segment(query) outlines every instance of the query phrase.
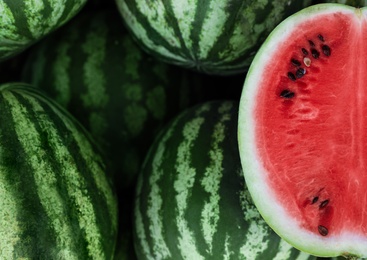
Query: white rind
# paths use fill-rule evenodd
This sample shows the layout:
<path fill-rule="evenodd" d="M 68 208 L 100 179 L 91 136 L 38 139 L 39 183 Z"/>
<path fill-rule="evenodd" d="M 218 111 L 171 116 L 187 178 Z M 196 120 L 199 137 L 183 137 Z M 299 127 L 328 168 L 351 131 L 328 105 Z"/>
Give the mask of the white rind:
<path fill-rule="evenodd" d="M 315 17 L 319 14 L 326 14 L 335 12 L 339 12 L 347 14 L 354 14 L 356 18 L 360 18 L 360 13 L 356 14 L 357 9 L 339 4 L 319 4 L 305 9 L 293 15 L 285 20 L 274 29 L 256 55 L 247 75 L 244 85 L 240 101 L 239 115 L 238 134 L 240 156 L 246 182 L 252 197 L 261 215 L 274 230 L 279 235 L 295 247 L 306 252 L 320 256 L 337 256 L 347 253 L 367 257 L 367 238 L 359 235 L 345 232 L 337 236 L 330 236 L 324 237 L 320 235 L 312 233 L 301 228 L 298 222 L 290 217 L 281 205 L 276 200 L 275 194 L 266 183 L 268 173 L 263 167 L 254 141 L 255 137 L 254 128 L 256 120 L 253 116 L 253 111 L 263 72 L 266 66 L 271 62 L 276 66 L 272 55 L 299 24 L 309 19 L 311 15 Z M 367 11 L 362 8 L 364 13 Z"/>

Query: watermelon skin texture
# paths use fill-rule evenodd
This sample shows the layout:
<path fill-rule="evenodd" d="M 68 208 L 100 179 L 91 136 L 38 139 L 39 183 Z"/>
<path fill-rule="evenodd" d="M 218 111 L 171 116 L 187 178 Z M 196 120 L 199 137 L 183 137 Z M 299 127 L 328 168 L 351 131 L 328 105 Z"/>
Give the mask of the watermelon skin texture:
<path fill-rule="evenodd" d="M 252 201 L 245 185 L 242 173 L 236 139 L 238 105 L 237 101 L 221 101 L 217 100 L 203 103 L 188 109 L 181 113 L 162 130 L 149 151 L 138 179 L 135 199 L 134 220 L 134 241 L 138 259 L 221 259 L 315 259 L 317 258 L 296 250 L 274 233 L 261 218 Z"/>
<path fill-rule="evenodd" d="M 216 0 L 204 1 L 173 0 L 165 1 L 161 0 L 148 2 L 144 0 L 116 0 L 120 12 L 127 26 L 136 39 L 145 50 L 163 61 L 210 74 L 223 75 L 237 74 L 246 70 L 250 64 L 255 53 L 265 38 L 278 23 L 291 14 L 311 4 L 310 0 L 294 1 L 285 0 L 269 1 L 248 1 Z"/>
<path fill-rule="evenodd" d="M 106 174 L 106 166 L 94 142 L 84 128 L 65 110 L 38 90 L 22 83 L 11 83 L 0 86 L 0 175 L 0 235 L 0 259 L 112 259 L 114 253 L 117 230 L 117 201 L 110 177 Z"/>
<path fill-rule="evenodd" d="M 42 89 L 51 97 L 71 112 L 91 133 L 106 153 L 114 166 L 120 188 L 132 186 L 144 157 L 155 135 L 165 122 L 195 101 L 200 95 L 200 79 L 191 73 L 158 61 L 144 53 L 136 44 L 123 26 L 122 19 L 117 10 L 87 12 L 79 16 L 68 25 L 45 39 L 32 49 L 23 72 L 22 80 Z"/>
<path fill-rule="evenodd" d="M 55 30 L 67 22 L 79 12 L 86 2 L 86 0 L 41 0 L 37 1 L 31 0 L 0 0 L 0 56 L 0 61 L 2 61 L 16 55 L 46 35 Z"/>

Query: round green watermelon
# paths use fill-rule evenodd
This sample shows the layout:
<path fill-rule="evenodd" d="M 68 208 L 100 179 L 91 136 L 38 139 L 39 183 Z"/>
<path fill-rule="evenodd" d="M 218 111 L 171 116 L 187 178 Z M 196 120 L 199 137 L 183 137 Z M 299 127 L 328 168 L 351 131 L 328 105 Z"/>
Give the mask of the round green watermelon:
<path fill-rule="evenodd" d="M 70 260 L 89 259 L 105 260 L 113 258 L 115 248 L 117 231 L 117 202 L 115 192 L 104 162 L 96 145 L 84 128 L 64 109 L 37 89 L 21 83 L 8 83 L 0 86 L 0 242 L 0 259 L 66 259 Z"/>
<path fill-rule="evenodd" d="M 261 217 L 251 199 L 243 178 L 236 136 L 237 130 L 238 101 L 208 101 L 190 108 L 181 113 L 162 130 L 151 147 L 142 167 L 137 184 L 134 214 L 134 237 L 135 249 L 139 260 L 152 259 L 178 259 L 213 260 L 234 259 L 238 260 L 259 259 L 285 260 L 290 259 L 317 259 L 315 257 L 297 250 L 276 235 Z"/>
<path fill-rule="evenodd" d="M 86 0 L 40 0 L 36 1 L 32 0 L 0 0 L 0 56 L 0 61 L 7 59 L 19 53 L 46 35 L 55 30 L 67 22 L 79 12 L 86 2 Z"/>
<path fill-rule="evenodd" d="M 227 75 L 240 73 L 247 69 L 254 55 L 265 38 L 278 23 L 291 14 L 310 4 L 311 0 L 286 0 L 244 1 L 222 0 L 197 1 L 181 0 L 171 0 L 167 1 L 159 0 L 154 1 L 136 0 L 115 0 L 125 23 L 137 41 L 147 52 L 164 61 L 173 64 L 214 75 Z"/>
<path fill-rule="evenodd" d="M 238 124 L 239 148 L 245 179 L 254 202 L 265 221 L 283 238 L 297 248 L 314 255 L 325 256 L 367 257 L 367 219 L 366 202 L 367 178 L 366 174 L 367 156 L 367 90 L 366 86 L 367 66 L 367 47 L 367 7 L 357 8 L 339 4 L 322 4 L 309 7 L 284 20 L 270 35 L 257 54 L 246 77 L 240 103 Z"/>

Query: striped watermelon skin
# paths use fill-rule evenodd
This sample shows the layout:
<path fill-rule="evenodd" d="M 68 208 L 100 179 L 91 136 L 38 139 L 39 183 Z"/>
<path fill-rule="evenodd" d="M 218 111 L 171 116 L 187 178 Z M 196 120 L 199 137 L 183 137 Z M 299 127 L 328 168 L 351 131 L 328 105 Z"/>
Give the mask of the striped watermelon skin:
<path fill-rule="evenodd" d="M 22 83 L 9 83 L 0 86 L 0 213 L 0 259 L 112 259 L 115 248 L 117 229 L 117 200 L 102 157 L 90 136 L 73 117 L 52 100 L 36 89 Z"/>
<path fill-rule="evenodd" d="M 0 0 L 0 56 L 0 61 L 7 59 L 19 53 L 46 35 L 55 30 L 64 24 L 77 14 L 88 0 L 40 0 L 36 1 L 32 0 Z"/>
<path fill-rule="evenodd" d="M 280 260 L 293 259 L 317 259 L 295 249 L 275 234 L 260 216 L 251 200 L 243 179 L 236 138 L 237 129 L 238 101 L 221 101 L 209 101 L 192 107 L 179 115 L 162 131 L 155 141 L 147 156 L 138 179 L 135 199 L 134 220 L 134 228 L 135 248 L 139 259 L 199 259 L 249 259 L 253 260 L 276 259 Z"/>
<path fill-rule="evenodd" d="M 191 1 L 187 0 L 160 0 L 148 2 L 144 0 L 116 0 L 120 12 L 127 26 L 137 40 L 146 51 L 164 61 L 210 74 L 225 75 L 235 74 L 245 71 L 251 62 L 255 53 L 266 37 L 278 23 L 291 14 L 312 3 L 308 0 L 244 1 L 222 0 Z"/>
<path fill-rule="evenodd" d="M 183 109 L 199 99 L 201 94 L 200 78 L 187 71 L 159 62 L 142 51 L 135 43 L 124 27 L 120 16 L 117 10 L 106 10 L 99 12 L 86 12 L 79 16 L 68 25 L 45 39 L 33 48 L 24 69 L 22 80 L 43 89 L 46 93 L 71 112 L 93 135 L 97 141 L 104 149 L 116 167 L 117 175 L 121 176 L 120 187 L 130 186 L 135 178 L 146 152 L 156 133 L 164 123 Z"/>

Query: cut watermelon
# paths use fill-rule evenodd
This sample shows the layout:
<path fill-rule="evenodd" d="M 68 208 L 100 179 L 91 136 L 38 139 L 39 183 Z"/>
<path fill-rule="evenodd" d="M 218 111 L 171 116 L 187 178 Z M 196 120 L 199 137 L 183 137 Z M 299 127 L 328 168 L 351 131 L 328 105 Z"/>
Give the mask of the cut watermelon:
<path fill-rule="evenodd" d="M 265 220 L 279 235 L 298 249 L 319 256 L 357 255 L 363 257 L 367 256 L 367 125 L 367 18 L 367 9 L 363 8 L 359 9 L 339 4 L 319 4 L 307 8 L 286 19 L 272 32 L 255 57 L 247 76 L 241 98 L 239 116 L 239 148 L 246 182 L 256 205 Z"/>

